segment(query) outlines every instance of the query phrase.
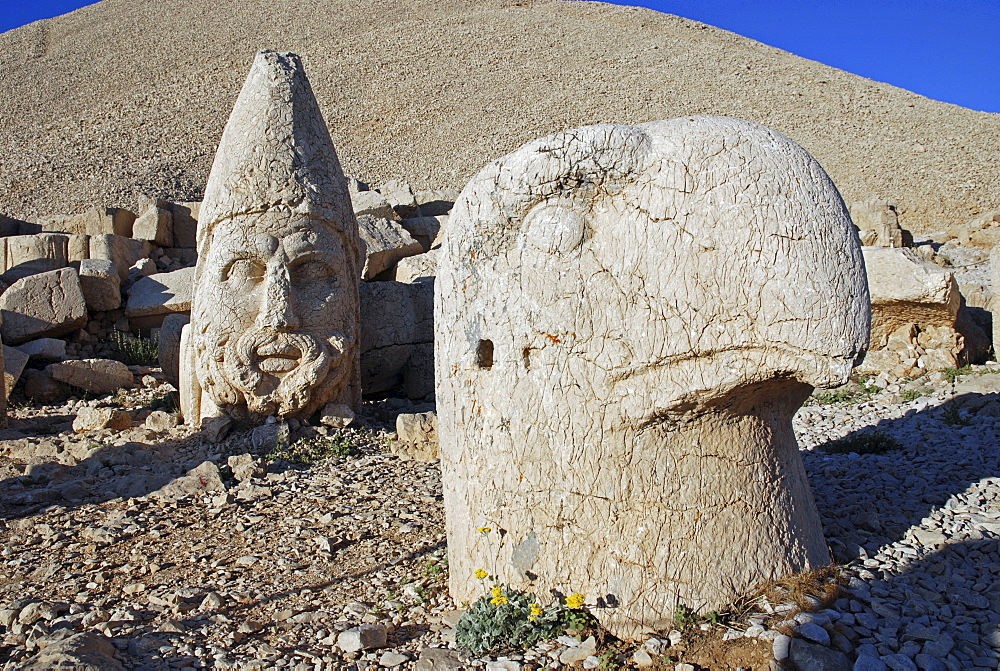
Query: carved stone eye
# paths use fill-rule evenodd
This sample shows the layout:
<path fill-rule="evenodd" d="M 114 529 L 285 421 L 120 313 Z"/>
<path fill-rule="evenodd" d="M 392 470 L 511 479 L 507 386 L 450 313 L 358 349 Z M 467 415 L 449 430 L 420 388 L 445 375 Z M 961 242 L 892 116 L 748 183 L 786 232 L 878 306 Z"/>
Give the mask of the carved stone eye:
<path fill-rule="evenodd" d="M 250 259 L 237 259 L 229 264 L 223 271 L 223 281 L 260 281 L 265 276 L 265 269 L 263 265 Z"/>
<path fill-rule="evenodd" d="M 330 281 L 333 276 L 333 270 L 326 262 L 313 260 L 300 263 L 293 268 L 293 281 L 300 283 L 305 283 L 325 281 Z"/>
<path fill-rule="evenodd" d="M 546 201 L 531 209 L 524 218 L 525 236 L 529 244 L 541 251 L 552 254 L 557 253 L 566 253 L 578 247 L 583 241 L 586 229 L 584 214 L 569 201 Z"/>

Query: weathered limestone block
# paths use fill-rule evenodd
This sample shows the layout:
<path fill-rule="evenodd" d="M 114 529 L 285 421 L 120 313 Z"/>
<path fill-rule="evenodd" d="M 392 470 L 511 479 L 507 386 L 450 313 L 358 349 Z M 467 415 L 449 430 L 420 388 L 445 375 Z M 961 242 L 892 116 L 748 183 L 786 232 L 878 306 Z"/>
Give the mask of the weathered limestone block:
<path fill-rule="evenodd" d="M 458 602 L 475 600 L 483 590 L 473 571 L 493 567 L 498 580 L 545 594 L 582 592 L 600 604 L 594 614 L 617 636 L 625 638 L 668 625 L 678 603 L 705 611 L 727 604 L 759 582 L 822 566 L 831 561 L 792 430 L 791 417 L 814 387 L 843 385 L 868 344 L 869 301 L 859 240 L 838 192 L 817 161 L 786 137 L 756 124 L 728 118 L 694 117 L 631 126 L 597 125 L 542 138 L 485 167 L 464 189 L 452 213 L 435 284 L 436 397 L 447 525 L 451 596 Z"/>
<path fill-rule="evenodd" d="M 4 278 L 10 282 L 34 274 L 63 268 L 69 265 L 68 256 L 69 235 L 57 233 L 38 233 L 40 234 L 12 236 L 5 239 L 6 247 L 6 264 Z"/>
<path fill-rule="evenodd" d="M 337 155 L 298 56 L 262 50 L 256 58 L 226 126 L 208 181 L 198 224 L 198 259 L 189 338 L 194 354 L 181 353 L 181 375 L 193 355 L 197 387 L 182 394 L 183 413 L 188 422 L 198 422 L 214 406 L 227 417 L 257 423 L 272 415 L 308 417 L 329 403 L 341 403 L 357 410 L 360 400 L 360 379 L 358 278 L 361 270 L 361 243 L 346 182 Z"/>
<path fill-rule="evenodd" d="M 180 202 L 171 204 L 173 245 L 182 248 L 196 248 L 196 240 L 198 220 L 200 212 L 201 202 Z"/>
<path fill-rule="evenodd" d="M 80 261 L 90 258 L 90 235 L 85 235 L 73 234 L 68 236 L 68 253 L 67 255 L 69 264 L 77 269 Z"/>
<path fill-rule="evenodd" d="M 91 235 L 90 244 L 90 259 L 104 259 L 114 262 L 118 271 L 120 279 L 123 283 L 127 281 L 129 269 L 140 259 L 147 258 L 152 250 L 152 246 L 148 241 L 134 239 L 117 235 Z"/>
<path fill-rule="evenodd" d="M 136 214 L 126 208 L 102 207 L 97 207 L 73 218 L 71 225 L 65 232 L 74 234 L 91 235 L 112 234 L 131 238 L 133 224 L 136 219 Z"/>
<path fill-rule="evenodd" d="M 106 359 L 80 359 L 50 364 L 45 369 L 46 374 L 55 380 L 84 390 L 96 394 L 106 394 L 114 392 L 122 388 L 130 388 L 133 384 L 133 376 L 126 365 L 118 361 Z"/>
<path fill-rule="evenodd" d="M 439 450 L 437 434 L 437 416 L 433 411 L 420 413 L 402 413 L 397 416 L 396 423 L 397 440 L 390 442 L 389 448 L 392 453 L 403 458 L 426 462 L 433 462 L 439 459 Z"/>
<path fill-rule="evenodd" d="M 131 418 L 129 414 L 115 408 L 105 407 L 100 408 L 84 407 L 79 410 L 77 416 L 74 420 L 72 426 L 74 433 L 80 433 L 108 429 L 119 431 L 131 428 Z"/>
<path fill-rule="evenodd" d="M 415 194 L 415 198 L 418 204 L 422 216 L 437 216 L 448 215 L 454 205 L 455 201 L 459 197 L 459 192 L 451 190 L 429 190 L 427 191 L 421 191 Z"/>
<path fill-rule="evenodd" d="M 377 191 L 363 191 L 351 194 L 353 211 L 357 217 L 368 216 L 384 219 L 396 219 L 396 215 L 390 203 L 382 194 Z"/>
<path fill-rule="evenodd" d="M 432 282 L 422 282 L 410 284 L 388 281 L 361 284 L 361 372 L 362 388 L 365 394 L 374 394 L 400 387 L 409 398 L 420 399 L 434 391 L 433 343 L 434 339 L 434 291 Z"/>
<path fill-rule="evenodd" d="M 876 198 L 852 203 L 850 207 L 850 213 L 853 222 L 858 229 L 862 246 L 872 246 L 896 248 L 913 246 L 913 239 L 910 232 L 902 229 L 899 224 L 896 204 Z"/>
<path fill-rule="evenodd" d="M 48 645 L 34 656 L 24 661 L 20 668 L 26 671 L 37 671 L 57 669 L 73 669 L 77 671 L 122 671 L 125 667 L 115 657 L 117 650 L 111 639 L 97 631 L 85 631 Z"/>
<path fill-rule="evenodd" d="M 425 252 L 431 249 L 434 245 L 434 243 L 448 218 L 446 215 L 432 217 L 418 217 L 401 220 L 399 223 L 411 236 L 421 244 Z"/>
<path fill-rule="evenodd" d="M 888 355 L 869 356 L 858 370 L 865 373 L 889 372 L 896 377 L 918 374 L 926 370 L 938 370 L 957 367 L 964 349 L 964 339 L 955 327 L 962 298 L 952 272 L 927 261 L 910 248 L 863 247 L 863 251 L 872 305 L 871 350 L 888 350 L 896 353 L 895 357 Z"/>
<path fill-rule="evenodd" d="M 104 311 L 117 309 L 121 304 L 121 294 L 120 290 L 121 280 L 115 263 L 105 259 L 85 259 L 80 262 L 79 273 L 79 279 L 82 291 L 88 308 L 95 311 Z"/>
<path fill-rule="evenodd" d="M 399 282 L 410 283 L 434 277 L 436 273 L 440 249 L 433 249 L 425 253 L 405 258 L 398 261 L 396 266 L 395 279 Z"/>
<path fill-rule="evenodd" d="M 8 395 L 20 378 L 29 359 L 28 355 L 19 349 L 11 346 L 2 345 L 3 357 L 2 359 L 5 385 Z"/>
<path fill-rule="evenodd" d="M 32 360 L 38 362 L 54 362 L 63 360 L 66 356 L 66 343 L 64 340 L 52 338 L 42 338 L 19 345 L 15 348 Z"/>
<path fill-rule="evenodd" d="M 144 329 L 159 327 L 166 315 L 180 313 L 189 313 L 191 309 L 195 276 L 195 268 L 184 268 L 170 273 L 159 273 L 138 279 L 130 288 L 125 313 L 133 327 Z"/>
<path fill-rule="evenodd" d="M 63 268 L 26 277 L 18 280 L 0 296 L 0 309 L 3 321 L 0 332 L 5 343 L 14 345 L 42 337 L 56 337 L 67 334 L 86 325 L 87 313 L 85 301 L 76 271 L 70 268 Z"/>
<path fill-rule="evenodd" d="M 174 238 L 172 229 L 173 219 L 169 203 L 158 199 L 150 199 L 149 206 L 135 221 L 133 225 L 132 237 L 137 239 L 150 241 L 160 246 L 172 246 Z"/>
<path fill-rule="evenodd" d="M 189 316 L 182 314 L 170 314 L 165 317 L 160 327 L 158 338 L 158 359 L 165 378 L 178 389 L 180 388 L 180 366 L 179 362 L 181 342 L 181 332 L 184 326 L 189 323 Z"/>
<path fill-rule="evenodd" d="M 377 191 L 383 195 L 395 213 L 397 217 L 405 219 L 406 218 L 419 216 L 419 209 L 414 194 L 409 183 L 403 180 L 389 180 L 380 186 Z"/>
<path fill-rule="evenodd" d="M 366 258 L 362 273 L 362 279 L 371 280 L 381 273 L 393 267 L 399 259 L 422 253 L 423 249 L 419 243 L 411 237 L 407 231 L 398 224 L 390 220 L 369 215 L 361 215 L 357 217 L 360 237 L 365 242 Z"/>

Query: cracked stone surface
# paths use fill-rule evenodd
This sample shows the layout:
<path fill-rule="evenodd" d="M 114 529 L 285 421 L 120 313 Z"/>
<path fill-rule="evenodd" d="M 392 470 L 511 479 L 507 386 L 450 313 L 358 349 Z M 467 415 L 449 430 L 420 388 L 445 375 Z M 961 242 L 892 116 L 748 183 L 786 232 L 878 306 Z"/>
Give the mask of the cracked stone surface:
<path fill-rule="evenodd" d="M 819 164 L 791 140 L 760 125 L 728 118 L 690 117 L 634 126 L 594 125 L 540 139 L 487 166 L 466 187 L 452 212 L 436 282 L 436 390 L 453 599 L 474 600 L 482 590 L 472 573 L 481 567 L 503 582 L 564 594 L 584 592 L 599 620 L 618 636 L 628 637 L 669 620 L 677 603 L 708 611 L 731 601 L 752 584 L 827 564 L 829 557 L 790 421 L 811 388 L 842 385 L 869 342 L 869 299 L 860 245 L 840 196 Z"/>
<path fill-rule="evenodd" d="M 181 394 L 189 402 L 184 414 L 189 420 L 220 413 L 255 423 L 270 415 L 306 417 L 330 402 L 356 407 L 360 401 L 359 368 L 359 305 L 357 281 L 360 272 L 358 227 L 336 152 L 297 55 L 264 51 L 257 56 L 225 130 L 209 179 L 198 223 L 198 258 L 189 343 L 193 356 L 182 355 L 181 379 L 186 379 L 185 362 L 193 361 L 201 391 Z"/>

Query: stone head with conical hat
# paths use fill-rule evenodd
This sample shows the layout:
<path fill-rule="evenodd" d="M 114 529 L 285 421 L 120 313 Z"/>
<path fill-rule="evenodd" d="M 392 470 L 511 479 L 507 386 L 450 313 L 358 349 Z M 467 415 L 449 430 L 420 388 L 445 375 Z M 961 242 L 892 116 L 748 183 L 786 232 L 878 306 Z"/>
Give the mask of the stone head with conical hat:
<path fill-rule="evenodd" d="M 223 133 L 207 186 L 197 234 L 199 256 L 191 328 L 198 385 L 224 414 L 256 423 L 268 416 L 307 416 L 331 401 L 355 407 L 359 400 L 359 237 L 344 174 L 298 55 L 264 51 L 258 53 Z"/>

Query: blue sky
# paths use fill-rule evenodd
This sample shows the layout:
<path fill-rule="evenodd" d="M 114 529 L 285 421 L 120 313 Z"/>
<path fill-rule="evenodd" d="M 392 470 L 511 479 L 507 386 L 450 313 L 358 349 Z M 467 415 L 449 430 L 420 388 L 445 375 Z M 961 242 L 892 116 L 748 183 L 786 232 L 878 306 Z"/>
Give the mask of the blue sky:
<path fill-rule="evenodd" d="M 1000 113 L 1000 0 L 741 0 L 631 0 L 615 4 L 638 5 L 704 22 L 841 69 L 901 87 L 929 97 L 983 111 Z M 84 0 L 0 0 L 0 33 L 32 21 L 65 13 L 90 3 Z"/>

